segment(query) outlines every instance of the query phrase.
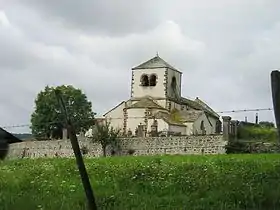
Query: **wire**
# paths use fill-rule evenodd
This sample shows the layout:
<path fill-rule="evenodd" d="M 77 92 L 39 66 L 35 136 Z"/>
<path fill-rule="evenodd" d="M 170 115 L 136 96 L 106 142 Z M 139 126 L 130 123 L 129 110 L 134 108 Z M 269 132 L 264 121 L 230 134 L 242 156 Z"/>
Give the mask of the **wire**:
<path fill-rule="evenodd" d="M 218 113 L 235 113 L 246 112 L 250 112 L 257 111 L 255 112 L 266 111 L 271 111 L 274 109 L 272 108 L 258 108 L 256 109 L 251 109 L 235 110 L 225 111 L 215 112 Z M 7 129 L 12 128 L 29 127 L 32 125 L 30 124 L 20 124 L 18 125 L 14 125 L 0 126 L 2 128 Z M 59 123 L 65 123 L 60 121 L 59 121 L 56 121 L 47 123 L 45 124 L 48 125 Z M 143 119 L 143 117 L 129 117 L 126 119 Z M 123 119 L 123 117 L 115 117 L 111 118 L 107 118 L 112 120 L 117 119 Z"/>
<path fill-rule="evenodd" d="M 216 113 L 230 113 L 245 112 L 260 111 L 271 111 L 274 109 L 270 108 L 262 108 L 258 109 L 251 109 L 237 110 L 226 111 L 218 112 Z"/>

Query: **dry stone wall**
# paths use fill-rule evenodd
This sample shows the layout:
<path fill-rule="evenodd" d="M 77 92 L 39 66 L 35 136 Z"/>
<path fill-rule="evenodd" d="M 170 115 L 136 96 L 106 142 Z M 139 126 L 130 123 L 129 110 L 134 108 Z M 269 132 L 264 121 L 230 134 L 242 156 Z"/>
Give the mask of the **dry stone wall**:
<path fill-rule="evenodd" d="M 51 140 L 49 141 L 30 141 L 19 143 L 10 144 L 7 158 L 10 159 L 27 157 L 31 158 L 50 157 L 70 157 L 74 156 L 70 140 Z M 94 144 L 89 141 L 79 141 L 80 146 L 81 150 L 82 148 L 86 148 L 88 152 L 88 155 L 94 157 L 98 157 L 102 155 L 102 150 L 101 145 L 97 144 Z"/>
<path fill-rule="evenodd" d="M 120 148 L 118 152 L 119 155 L 127 155 L 131 154 L 136 155 L 152 155 L 159 154 L 157 155 L 172 154 L 225 154 L 225 147 L 227 142 L 223 140 L 222 135 L 210 135 L 206 136 L 193 136 L 171 137 L 157 137 L 135 138 L 120 138 Z M 9 150 L 7 158 L 11 159 L 27 157 L 31 158 L 46 157 L 73 157 L 73 153 L 70 140 L 55 140 L 51 141 L 31 141 L 11 144 Z M 102 150 L 101 145 L 91 142 L 88 138 L 79 138 L 80 147 L 85 149 L 87 152 L 86 156 L 97 157 L 102 156 Z"/>
<path fill-rule="evenodd" d="M 134 150 L 134 155 L 144 155 L 167 154 L 225 154 L 226 151 L 225 148 L 227 142 L 223 140 L 222 135 L 210 135 L 208 136 L 199 136 L 165 137 L 159 137 L 137 138 L 126 138 L 122 139 L 121 144 L 121 153 L 125 155 Z"/>

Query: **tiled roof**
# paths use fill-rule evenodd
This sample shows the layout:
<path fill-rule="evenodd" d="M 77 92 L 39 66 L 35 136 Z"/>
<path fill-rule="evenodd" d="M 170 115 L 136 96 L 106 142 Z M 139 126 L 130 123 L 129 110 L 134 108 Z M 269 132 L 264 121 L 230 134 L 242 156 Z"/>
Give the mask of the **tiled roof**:
<path fill-rule="evenodd" d="M 165 109 L 165 108 L 161 106 L 156 103 L 151 99 L 147 97 L 143 98 L 142 98 L 137 102 L 129 106 L 128 108 L 148 108 L 161 109 Z"/>
<path fill-rule="evenodd" d="M 137 69 L 141 69 L 158 68 L 168 68 L 178 71 L 178 70 L 169 64 L 161 58 L 159 56 L 155 56 L 155 57 L 137 66 L 131 69 L 133 69 L 133 70 Z"/>

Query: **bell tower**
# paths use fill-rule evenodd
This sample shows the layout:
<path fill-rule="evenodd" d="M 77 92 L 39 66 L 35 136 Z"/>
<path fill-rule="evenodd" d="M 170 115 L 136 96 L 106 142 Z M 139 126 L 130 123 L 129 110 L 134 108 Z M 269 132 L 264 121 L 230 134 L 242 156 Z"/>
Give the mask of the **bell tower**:
<path fill-rule="evenodd" d="M 155 57 L 143 63 L 136 67 L 132 68 L 131 94 L 131 98 L 138 98 L 148 96 L 155 98 L 161 98 L 174 97 L 181 96 L 181 75 L 182 73 L 177 70 L 157 55 Z"/>

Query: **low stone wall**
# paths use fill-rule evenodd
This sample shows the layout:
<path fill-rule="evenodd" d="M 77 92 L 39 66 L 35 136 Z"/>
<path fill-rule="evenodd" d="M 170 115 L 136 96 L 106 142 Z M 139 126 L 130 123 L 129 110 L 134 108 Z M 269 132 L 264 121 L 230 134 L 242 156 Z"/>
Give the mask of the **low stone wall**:
<path fill-rule="evenodd" d="M 136 138 L 120 138 L 120 149 L 118 153 L 120 155 L 139 155 L 172 154 L 225 154 L 225 146 L 227 142 L 223 140 L 222 135 L 211 135 L 207 136 L 193 136 L 171 137 L 158 137 Z M 54 140 L 52 141 L 33 141 L 11 144 L 9 150 L 7 158 L 10 159 L 27 157 L 31 158 L 46 157 L 73 157 L 73 151 L 71 145 L 70 140 Z M 85 149 L 87 152 L 86 156 L 95 157 L 102 156 L 102 149 L 100 144 L 90 142 L 90 140 L 86 138 L 79 138 L 80 147 Z"/>
<path fill-rule="evenodd" d="M 137 138 L 123 138 L 121 142 L 121 153 L 125 155 L 134 150 L 134 155 L 143 155 L 166 154 L 225 154 L 225 147 L 226 143 L 223 139 L 222 135 L 210 135 L 208 136 L 184 136 L 180 137 L 176 136 L 177 137 L 159 137 Z"/>
<path fill-rule="evenodd" d="M 10 144 L 8 154 L 6 158 L 9 159 L 29 157 L 29 158 L 50 157 L 69 157 L 74 156 L 70 140 L 52 140 L 48 141 L 30 141 L 19 143 Z M 82 148 L 86 148 L 89 156 L 96 157 L 102 156 L 102 150 L 101 145 L 92 143 L 89 141 L 79 141 L 80 146 L 81 150 Z"/>

